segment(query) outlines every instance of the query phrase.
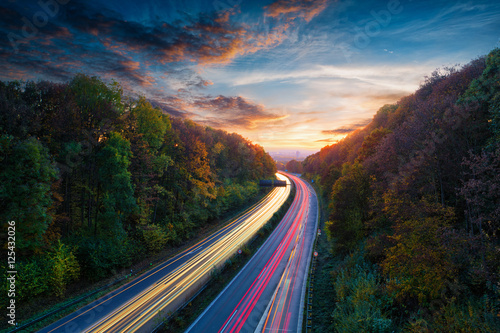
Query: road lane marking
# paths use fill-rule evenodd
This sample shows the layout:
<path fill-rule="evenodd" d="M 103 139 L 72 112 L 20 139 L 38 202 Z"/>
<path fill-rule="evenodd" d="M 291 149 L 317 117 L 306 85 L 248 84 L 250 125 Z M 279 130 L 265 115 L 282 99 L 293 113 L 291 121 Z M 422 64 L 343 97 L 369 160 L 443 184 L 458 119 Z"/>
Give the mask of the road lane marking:
<path fill-rule="evenodd" d="M 219 332 L 223 332 L 229 324 L 234 316 L 235 316 L 238 311 L 239 310 L 235 310 L 225 325 Z"/>

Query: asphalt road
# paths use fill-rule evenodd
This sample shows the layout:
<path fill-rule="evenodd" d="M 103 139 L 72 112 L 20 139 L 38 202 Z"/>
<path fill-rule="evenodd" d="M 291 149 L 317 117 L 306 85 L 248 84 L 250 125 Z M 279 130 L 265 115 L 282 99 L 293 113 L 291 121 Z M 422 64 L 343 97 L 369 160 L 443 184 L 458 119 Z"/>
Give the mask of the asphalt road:
<path fill-rule="evenodd" d="M 301 308 L 302 295 L 307 278 L 306 269 L 311 253 L 317 226 L 317 200 L 313 189 L 308 187 L 304 181 L 289 174 L 285 174 L 296 184 L 296 195 L 291 207 L 276 229 L 258 251 L 240 272 L 186 331 L 191 333 L 204 332 L 208 333 L 217 332 L 249 332 L 262 331 L 285 332 L 281 329 L 286 329 L 291 332 L 296 332 L 302 323 Z"/>
<path fill-rule="evenodd" d="M 311 255 L 312 248 L 318 224 L 318 201 L 314 190 L 309 184 L 305 184 L 309 187 L 309 209 L 307 219 L 307 226 L 301 230 L 301 234 L 299 234 L 289 258 L 285 269 L 266 312 L 262 317 L 260 322 L 255 332 L 302 332 L 303 313 L 305 290 Z"/>
<path fill-rule="evenodd" d="M 290 186 L 275 188 L 263 199 L 240 217 L 212 235 L 181 253 L 114 291 L 39 331 L 45 333 L 64 332 L 150 332 L 159 322 L 158 314 L 174 311 L 193 295 L 206 281 L 213 270 L 221 265 L 255 234 L 260 228 L 279 208 L 286 200 L 290 191 Z M 284 180 L 287 178 L 279 175 L 279 178 Z"/>

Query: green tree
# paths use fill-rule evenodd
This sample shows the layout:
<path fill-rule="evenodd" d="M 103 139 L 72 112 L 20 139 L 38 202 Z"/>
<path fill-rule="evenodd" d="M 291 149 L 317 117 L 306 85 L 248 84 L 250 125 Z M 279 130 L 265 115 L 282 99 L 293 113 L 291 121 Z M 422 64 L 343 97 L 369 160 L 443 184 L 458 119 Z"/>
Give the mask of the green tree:
<path fill-rule="evenodd" d="M 43 235 L 52 220 L 52 216 L 48 211 L 53 202 L 50 191 L 52 182 L 57 179 L 57 171 L 47 151 L 37 139 L 31 137 L 25 140 L 16 140 L 12 136 L 4 135 L 0 137 L 0 213 L 4 230 L 6 230 L 7 221 L 15 221 L 16 235 L 16 247 L 27 254 L 41 249 L 43 245 Z"/>
<path fill-rule="evenodd" d="M 490 118 L 489 120 L 493 134 L 493 137 L 490 141 L 490 143 L 500 142 L 500 49 L 496 48 L 487 55 L 486 60 L 486 67 L 481 76 L 473 81 L 470 85 L 468 89 L 458 101 L 460 103 L 479 103 L 479 110 L 483 109 L 489 111 Z"/>
<path fill-rule="evenodd" d="M 124 107 L 122 100 L 123 91 L 120 85 L 114 80 L 110 85 L 103 82 L 99 77 L 95 76 L 91 77 L 84 74 L 78 74 L 69 82 L 69 87 L 72 92 L 76 94 L 76 100 L 78 105 L 81 109 L 82 114 L 88 117 L 88 120 L 97 119 L 91 113 L 92 111 L 103 110 L 107 109 L 106 106 L 111 106 L 112 111 L 118 114 L 123 113 Z"/>
<path fill-rule="evenodd" d="M 363 231 L 368 212 L 368 202 L 370 187 L 369 179 L 360 163 L 356 162 L 351 165 L 347 163 L 343 165 L 342 176 L 335 183 L 332 188 L 330 204 L 330 219 L 326 224 L 327 231 L 330 238 L 335 240 L 335 247 L 341 251 L 350 251 L 364 235 Z"/>
<path fill-rule="evenodd" d="M 0 82 L 0 216 L 3 221 L 15 220 L 20 266 L 27 268 L 19 276 L 19 293 L 24 300 L 54 291 L 60 296 L 77 275 L 77 265 L 89 280 L 103 279 L 118 267 L 125 267 L 146 254 L 146 247 L 153 253 L 167 244 L 176 245 L 192 235 L 204 224 L 232 209 L 238 209 L 260 192 L 255 180 L 273 175 L 276 169 L 274 162 L 264 149 L 237 134 L 200 126 L 192 121 L 168 117 L 142 97 L 137 100 L 125 97 L 119 84 L 105 82 L 99 78 L 80 74 L 67 83 L 37 82 Z M 62 235 L 66 244 L 58 243 Z"/>
<path fill-rule="evenodd" d="M 124 138 L 118 133 L 112 132 L 104 147 L 98 154 L 99 176 L 101 190 L 103 193 L 103 201 L 102 199 L 103 210 L 102 219 L 104 223 L 103 228 L 108 231 L 110 236 L 116 237 L 115 231 L 119 233 L 123 232 L 122 222 L 137 208 L 131 181 L 131 174 L 128 170 L 132 156 L 130 148 L 130 142 Z"/>
<path fill-rule="evenodd" d="M 151 149 L 155 151 L 159 149 L 163 143 L 164 137 L 167 131 L 170 130 L 171 126 L 168 115 L 163 114 L 160 109 L 151 107 L 153 106 L 143 97 L 140 98 L 131 112 L 131 116 L 136 118 L 137 124 L 137 132 L 143 135 L 145 139 L 148 143 Z"/>
<path fill-rule="evenodd" d="M 50 267 L 50 284 L 55 296 L 62 297 L 64 294 L 68 283 L 78 279 L 80 272 L 80 267 L 73 252 L 74 250 L 59 241 L 52 251 L 48 256 L 48 259 Z"/>
<path fill-rule="evenodd" d="M 381 293 L 380 277 L 375 268 L 359 259 L 357 253 L 354 253 L 346 259 L 347 262 L 332 273 L 333 287 L 335 294 L 335 300 L 331 317 L 332 321 L 331 328 L 333 332 L 381 332 L 392 332 L 392 322 L 385 313 L 388 306 L 393 300 Z"/>
<path fill-rule="evenodd" d="M 146 246 L 148 250 L 154 253 L 158 252 L 166 245 L 169 240 L 167 234 L 163 231 L 161 227 L 155 224 L 151 224 L 143 227 L 142 231 Z"/>

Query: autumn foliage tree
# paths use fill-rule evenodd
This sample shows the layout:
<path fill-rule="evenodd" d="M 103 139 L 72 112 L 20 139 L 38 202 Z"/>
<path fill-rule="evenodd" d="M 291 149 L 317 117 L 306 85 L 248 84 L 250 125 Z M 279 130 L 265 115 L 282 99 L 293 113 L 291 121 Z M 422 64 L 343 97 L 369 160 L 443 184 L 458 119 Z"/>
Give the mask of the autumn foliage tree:
<path fill-rule="evenodd" d="M 367 126 L 352 133 L 338 143 L 324 148 L 304 160 L 304 170 L 307 177 L 319 179 L 329 202 L 330 216 L 326 226 L 333 250 L 340 256 L 361 256 L 367 265 L 362 271 L 381 277 L 383 294 L 373 293 L 373 297 L 378 297 L 379 313 L 390 318 L 393 324 L 385 330 L 432 331 L 463 331 L 460 327 L 468 327 L 477 332 L 493 332 L 500 324 L 497 314 L 500 307 L 498 246 L 500 193 L 499 177 L 500 171 L 498 142 L 500 51 L 496 48 L 487 56 L 472 61 L 464 66 L 434 71 L 414 94 L 404 97 L 394 104 L 383 106 Z M 331 314 L 340 325 L 352 319 L 368 323 L 374 311 L 367 311 L 364 317 L 358 313 L 343 313 L 353 318 L 342 319 L 336 315 L 339 307 L 352 308 L 351 301 L 338 294 L 336 310 Z M 339 290 L 353 281 L 336 280 L 333 286 Z M 363 331 L 374 331 L 373 327 L 364 326 Z M 347 271 L 351 268 L 341 266 L 341 270 Z"/>
<path fill-rule="evenodd" d="M 285 166 L 285 169 L 289 171 L 287 172 L 297 173 L 301 174 L 303 171 L 303 167 L 301 162 L 294 160 L 290 160 L 292 161 L 287 162 Z"/>
<path fill-rule="evenodd" d="M 170 246 L 175 246 L 198 233 L 199 229 L 215 221 L 234 209 L 239 209 L 260 194 L 257 180 L 274 176 L 276 169 L 273 159 L 261 147 L 250 142 L 239 135 L 199 125 L 190 120 L 174 118 L 152 105 L 145 97 L 132 98 L 124 95 L 121 86 L 115 81 L 107 82 L 80 73 L 67 83 L 37 82 L 0 82 L 0 217 L 5 232 L 7 221 L 15 221 L 20 273 L 17 288 L 23 300 L 52 296 L 63 297 L 68 286 L 75 281 L 85 282 L 99 280 Z M 6 302 L 5 293 L 0 300 Z"/>

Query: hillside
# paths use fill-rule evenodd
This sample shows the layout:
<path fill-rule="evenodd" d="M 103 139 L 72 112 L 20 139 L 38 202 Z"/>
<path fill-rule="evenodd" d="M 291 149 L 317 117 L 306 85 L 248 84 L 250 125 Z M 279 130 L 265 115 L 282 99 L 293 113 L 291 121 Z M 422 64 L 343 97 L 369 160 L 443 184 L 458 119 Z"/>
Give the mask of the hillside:
<path fill-rule="evenodd" d="M 335 291 L 325 310 L 332 319 L 318 331 L 359 332 L 363 331 L 380 332 L 404 331 L 417 332 L 497 332 L 500 324 L 500 297 L 499 290 L 500 256 L 500 49 L 495 49 L 488 56 L 475 60 L 460 68 L 450 68 L 434 72 L 416 92 L 380 109 L 366 127 L 351 134 L 338 143 L 324 148 L 303 162 L 305 176 L 319 183 L 328 206 L 329 218 L 325 225 L 332 254 L 330 289 Z"/>
<path fill-rule="evenodd" d="M 16 265 L 18 272 L 16 284 L 16 301 L 23 305 L 64 296 L 69 284 L 99 281 L 165 248 L 177 246 L 226 213 L 247 205 L 259 195 L 258 179 L 275 176 L 276 167 L 271 157 L 260 147 L 238 135 L 199 125 L 191 121 L 170 117 L 151 105 L 145 98 L 126 97 L 118 83 L 107 84 L 98 78 L 79 74 L 68 83 L 0 81 L 0 220 L 14 222 L 16 230 Z M 3 232 L 7 234 L 7 223 L 2 222 Z M 6 302 L 7 293 L 2 293 L 2 305 Z"/>

